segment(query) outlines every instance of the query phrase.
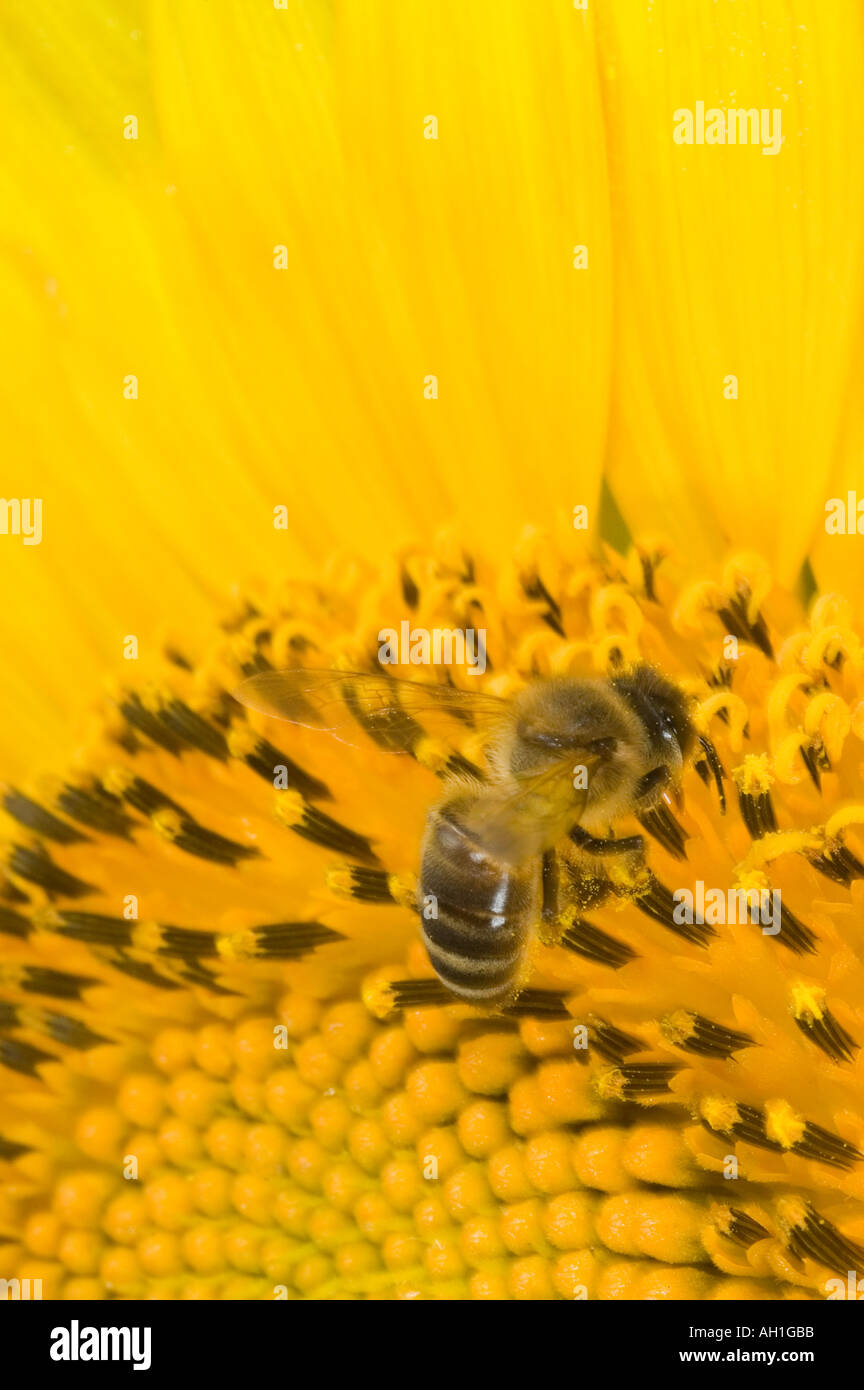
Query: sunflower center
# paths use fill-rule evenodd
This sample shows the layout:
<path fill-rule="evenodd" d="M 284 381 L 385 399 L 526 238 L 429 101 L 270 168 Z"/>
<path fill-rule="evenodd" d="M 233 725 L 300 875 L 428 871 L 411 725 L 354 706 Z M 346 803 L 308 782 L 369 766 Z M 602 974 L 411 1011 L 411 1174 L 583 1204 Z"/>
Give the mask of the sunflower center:
<path fill-rule="evenodd" d="M 862 1114 L 857 1064 L 862 1029 L 860 740 L 864 732 L 861 641 L 844 599 L 822 595 L 807 615 L 752 556 L 733 557 L 719 580 L 676 590 L 656 549 L 598 562 L 570 559 L 534 538 L 503 568 L 448 548 L 407 554 L 397 569 L 363 576 L 334 565 L 331 586 L 287 585 L 276 601 L 249 600 L 219 628 L 208 651 L 173 646 L 157 683 L 116 693 L 96 742 L 65 777 L 5 791 L 6 844 L 0 923 L 7 944 L 1 974 L 0 1276 L 42 1280 L 44 1296 L 618 1298 L 817 1297 L 863 1257 Z M 291 666 L 376 671 L 384 631 L 394 632 L 392 675 L 417 678 L 412 632 L 449 633 L 452 664 L 421 675 L 505 698 L 550 674 L 619 679 L 634 662 L 647 662 L 683 693 L 697 734 L 680 789 L 610 823 L 594 873 L 581 872 L 532 930 L 519 997 L 492 1011 L 452 1001 L 422 945 L 417 860 L 427 814 L 454 776 L 470 782 L 487 772 L 483 742 L 469 723 L 446 737 L 420 720 L 382 728 L 357 705 L 355 735 L 345 742 L 248 713 L 229 697 L 243 677 Z M 646 845 L 643 856 L 622 855 L 619 840 Z M 484 632 L 481 646 L 451 638 Z"/>

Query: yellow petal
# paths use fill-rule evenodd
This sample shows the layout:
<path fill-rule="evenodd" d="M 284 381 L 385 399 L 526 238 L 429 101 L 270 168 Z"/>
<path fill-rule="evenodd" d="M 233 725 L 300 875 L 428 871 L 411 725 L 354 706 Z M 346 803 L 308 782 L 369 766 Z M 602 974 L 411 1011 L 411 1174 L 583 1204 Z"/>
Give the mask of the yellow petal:
<path fill-rule="evenodd" d="M 198 0 L 120 7 L 91 4 L 64 11 L 16 0 L 2 19 L 0 122 L 14 133 L 3 188 L 1 277 L 11 299 L 0 374 L 8 449 L 7 494 L 43 497 L 44 540 L 27 550 L 10 537 L 0 547 L 0 579 L 16 593 L 0 617 L 0 643 L 15 652 L 31 697 L 21 731 L 48 753 L 75 688 L 93 682 L 92 669 L 123 673 L 123 637 L 148 639 L 166 619 L 196 627 L 212 594 L 242 576 L 318 569 L 334 543 L 376 554 L 457 518 L 491 542 L 507 544 L 530 516 L 542 520 L 597 502 L 610 372 L 610 280 L 604 147 L 591 20 L 569 8 L 413 3 L 259 5 L 225 2 L 204 12 Z M 22 696 L 3 690 L 0 717 L 6 731 Z M 589 246 L 590 270 L 572 268 L 576 243 Z M 273 528 L 276 506 L 288 507 L 288 532 Z M 427 139 L 429 115 L 438 118 L 438 139 Z M 138 399 L 123 396 L 134 374 Z"/>
<path fill-rule="evenodd" d="M 818 6 L 793 0 L 764 0 L 744 5 L 731 0 L 647 0 L 643 3 L 600 7 L 600 38 L 608 117 L 616 288 L 616 333 L 610 442 L 611 482 L 621 508 L 632 527 L 667 525 L 693 555 L 718 556 L 730 543 L 754 546 L 774 558 L 781 579 L 793 580 L 823 515 L 847 393 L 862 360 L 856 337 L 861 310 L 864 221 L 864 15 L 852 0 Z M 760 145 L 677 144 L 674 115 L 699 103 L 710 108 L 778 110 L 784 141 L 777 155 L 765 154 Z M 738 399 L 726 399 L 723 384 L 737 377 Z"/>
<path fill-rule="evenodd" d="M 864 587 L 864 541 L 858 527 L 864 527 L 864 472 L 861 461 L 864 456 L 864 398 L 860 391 L 860 377 L 851 387 L 841 436 L 838 447 L 838 466 L 824 497 L 824 505 L 817 518 L 812 554 L 812 566 L 818 586 L 826 592 L 842 590 L 858 601 Z M 842 517 L 845 533 L 838 533 L 837 503 L 842 504 Z M 864 338 L 859 347 L 859 361 L 864 355 Z"/>

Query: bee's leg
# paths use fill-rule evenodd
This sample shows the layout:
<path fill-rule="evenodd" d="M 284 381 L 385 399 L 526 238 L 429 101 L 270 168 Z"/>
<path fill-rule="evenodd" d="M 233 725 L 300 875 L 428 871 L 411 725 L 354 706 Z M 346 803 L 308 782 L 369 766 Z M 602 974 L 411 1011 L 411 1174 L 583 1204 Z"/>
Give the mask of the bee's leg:
<path fill-rule="evenodd" d="M 611 890 L 611 885 L 607 870 L 602 858 L 564 841 L 557 849 L 559 874 L 557 919 L 559 930 L 563 922 L 572 918 L 574 908 L 579 914 L 599 905 L 607 899 Z M 614 841 L 615 846 L 626 845 L 627 841 Z"/>
<path fill-rule="evenodd" d="M 658 791 L 670 785 L 670 776 L 667 767 L 659 766 L 643 776 L 636 785 L 637 818 L 645 830 L 656 839 L 671 854 L 678 859 L 686 857 L 685 843 L 688 836 L 670 809 L 657 795 Z M 676 800 L 681 801 L 676 790 Z"/>
<path fill-rule="evenodd" d="M 592 856 L 615 856 L 631 853 L 642 853 L 644 849 L 644 840 L 642 836 L 636 835 L 619 839 L 592 836 L 579 826 L 574 826 L 569 833 L 569 837 L 577 847 L 585 853 Z"/>
<path fill-rule="evenodd" d="M 541 862 L 539 939 L 543 945 L 553 945 L 559 942 L 564 931 L 571 927 L 585 909 L 602 901 L 609 895 L 609 883 L 604 871 L 597 866 L 597 861 L 581 856 L 570 846 L 563 844 L 557 848 L 543 853 Z"/>
<path fill-rule="evenodd" d="M 645 870 L 645 840 L 640 834 L 619 838 L 594 837 L 578 826 L 570 830 L 570 839 L 577 848 L 575 854 L 571 854 L 575 871 L 573 887 L 581 911 L 603 902 L 610 892 L 620 893 L 622 884 L 635 884 Z M 602 862 L 607 859 L 613 859 L 614 863 L 608 867 Z"/>
<path fill-rule="evenodd" d="M 644 775 L 636 785 L 634 796 L 637 804 L 648 800 L 653 804 L 657 792 L 663 787 L 668 785 L 670 777 L 668 768 L 662 765 L 653 769 Z"/>

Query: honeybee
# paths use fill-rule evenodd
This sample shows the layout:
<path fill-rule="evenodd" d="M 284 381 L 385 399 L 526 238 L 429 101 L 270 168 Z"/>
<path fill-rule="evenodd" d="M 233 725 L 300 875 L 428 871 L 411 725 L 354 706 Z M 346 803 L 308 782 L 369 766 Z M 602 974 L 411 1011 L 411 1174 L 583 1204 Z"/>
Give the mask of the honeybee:
<path fill-rule="evenodd" d="M 537 678 L 511 699 L 364 673 L 302 669 L 254 674 L 233 693 L 242 704 L 299 726 L 317 729 L 356 746 L 361 729 L 386 752 L 412 753 L 423 737 L 473 731 L 482 737 L 486 766 L 482 770 L 456 758 L 445 775 L 443 796 L 430 808 L 420 851 L 418 909 L 426 951 L 440 982 L 459 1000 L 490 1009 L 508 1004 L 524 985 L 530 944 L 542 921 L 556 919 L 563 879 L 572 885 L 604 879 L 598 857 L 642 854 L 642 837 L 609 838 L 609 827 L 620 815 L 648 815 L 668 792 L 676 793 L 695 738 L 684 693 L 647 664 L 609 679 Z"/>

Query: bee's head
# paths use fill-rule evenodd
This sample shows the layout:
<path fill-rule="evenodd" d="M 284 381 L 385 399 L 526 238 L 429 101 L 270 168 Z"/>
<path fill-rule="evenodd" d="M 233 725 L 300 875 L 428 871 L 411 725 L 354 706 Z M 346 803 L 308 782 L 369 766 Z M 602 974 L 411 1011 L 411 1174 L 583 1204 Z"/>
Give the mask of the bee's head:
<path fill-rule="evenodd" d="M 573 761 L 595 767 L 612 761 L 629 732 L 617 706 L 601 683 L 562 679 L 538 683 L 521 692 L 515 708 L 515 733 L 510 758 L 510 771 L 516 776 L 536 773 L 572 757 Z"/>
<path fill-rule="evenodd" d="M 624 698 L 639 720 L 649 741 L 651 752 L 657 756 L 658 761 L 677 773 L 691 750 L 696 737 L 689 711 L 690 701 L 682 690 L 648 665 L 639 665 L 611 682 L 613 689 Z"/>

